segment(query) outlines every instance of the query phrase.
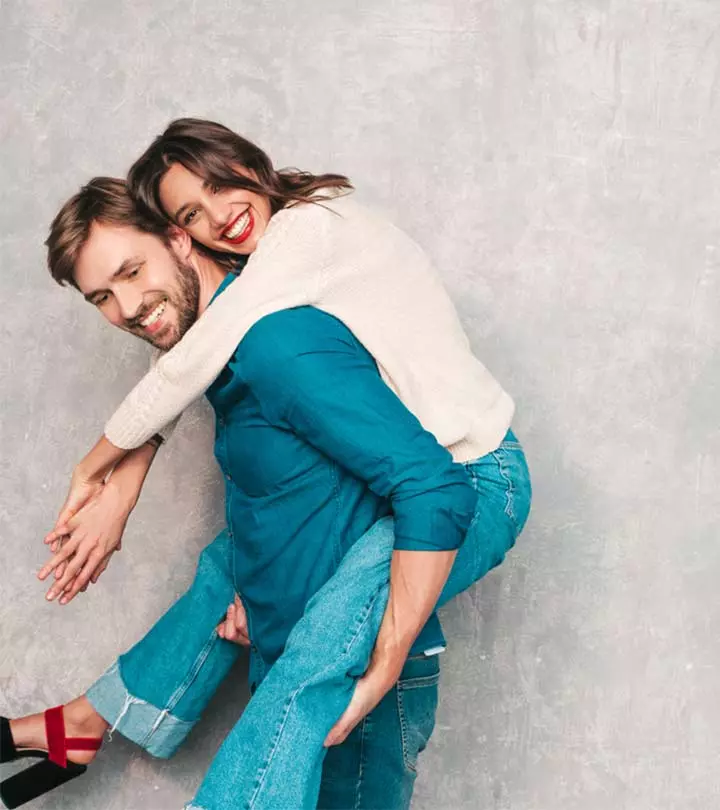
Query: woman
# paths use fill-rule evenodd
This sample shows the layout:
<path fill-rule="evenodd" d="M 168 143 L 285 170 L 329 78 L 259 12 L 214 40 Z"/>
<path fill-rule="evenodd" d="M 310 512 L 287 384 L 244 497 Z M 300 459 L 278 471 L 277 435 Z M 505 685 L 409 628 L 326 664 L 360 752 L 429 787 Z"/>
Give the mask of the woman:
<path fill-rule="evenodd" d="M 220 125 L 185 119 L 171 125 L 134 166 L 129 181 L 140 201 L 155 215 L 183 228 L 209 251 L 250 257 L 240 276 L 139 385 L 108 424 L 105 436 L 79 467 L 61 521 L 81 506 L 90 491 L 130 448 L 137 447 L 163 427 L 212 382 L 246 334 L 268 314 L 309 304 L 341 320 L 372 354 L 385 381 L 459 463 L 493 458 L 494 477 L 503 479 L 506 502 L 493 505 L 515 521 L 511 536 L 500 554 L 473 566 L 472 578 L 449 583 L 443 598 L 452 596 L 499 561 L 526 520 L 529 503 L 529 484 L 520 449 L 509 430 L 513 402 L 472 355 L 452 306 L 422 252 L 404 234 L 348 198 L 336 196 L 350 185 L 335 175 L 317 183 L 301 173 L 276 173 L 264 153 Z M 377 614 L 373 640 L 379 624 L 380 639 L 410 612 L 427 618 L 439 598 L 453 559 L 438 555 L 439 564 L 392 569 L 389 611 Z M 393 580 L 407 580 L 409 571 L 420 595 L 412 607 L 394 600 Z M 85 584 L 72 562 L 57 586 L 69 593 Z M 515 452 L 518 462 L 511 471 L 496 463 L 495 453 L 502 446 Z M 373 665 L 355 690 L 355 701 L 363 683 L 372 695 Z M 484 504 L 482 474 L 473 477 L 480 494 L 479 514 L 493 499 Z M 162 302 L 148 325 L 162 331 Z M 346 705 L 349 694 L 340 690 L 337 707 Z M 365 710 L 377 703 L 377 694 L 366 700 Z M 79 545 L 71 550 L 83 562 L 83 549 Z M 388 562 L 393 543 L 385 544 Z M 272 703 L 272 689 L 262 693 Z"/>

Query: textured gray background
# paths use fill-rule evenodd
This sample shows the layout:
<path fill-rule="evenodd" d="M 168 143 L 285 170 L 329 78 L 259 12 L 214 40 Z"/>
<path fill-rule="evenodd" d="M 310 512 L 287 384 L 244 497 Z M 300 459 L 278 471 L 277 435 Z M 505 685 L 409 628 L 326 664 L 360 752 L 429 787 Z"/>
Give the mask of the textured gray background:
<path fill-rule="evenodd" d="M 2 172 L 0 226 L 2 446 L 0 506 L 0 712 L 18 714 L 68 700 L 142 633 L 189 581 L 198 550 L 221 524 L 221 485 L 212 459 L 209 410 L 195 406 L 156 464 L 126 535 L 125 547 L 98 585 L 67 608 L 46 605 L 34 574 L 45 558 L 41 540 L 64 496 L 71 467 L 100 432 L 104 418 L 145 368 L 145 349 L 104 324 L 77 295 L 54 286 L 44 268 L 43 238 L 56 207 L 93 173 L 124 173 L 132 159 L 171 118 L 185 113 L 217 118 L 260 142 L 279 165 L 345 172 L 356 182 L 361 198 L 380 205 L 430 251 L 444 275 L 477 351 L 518 401 L 517 431 L 526 443 L 537 493 L 532 521 L 510 561 L 444 612 L 452 649 L 446 654 L 438 725 L 416 791 L 415 808 L 545 810 L 712 810 L 720 805 L 720 718 L 716 528 L 720 506 L 718 308 L 720 253 L 720 6 L 716 0 L 534 0 L 324 0 L 320 2 L 78 2 L 0 2 Z M 88 776 L 36 807 L 126 810 L 177 808 L 188 798 L 247 696 L 241 667 L 175 760 L 156 762 L 115 735 Z"/>

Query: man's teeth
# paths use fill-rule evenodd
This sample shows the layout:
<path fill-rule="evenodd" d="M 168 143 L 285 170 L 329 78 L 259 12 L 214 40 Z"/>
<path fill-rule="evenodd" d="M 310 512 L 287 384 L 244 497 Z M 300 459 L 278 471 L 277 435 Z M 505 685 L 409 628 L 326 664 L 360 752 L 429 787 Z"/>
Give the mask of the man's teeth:
<path fill-rule="evenodd" d="M 236 238 L 244 231 L 248 224 L 250 219 L 250 213 L 249 210 L 240 217 L 232 227 L 232 228 L 224 233 L 225 238 L 234 239 Z"/>
<path fill-rule="evenodd" d="M 165 309 L 167 301 L 162 301 L 147 317 L 140 322 L 142 326 L 146 328 L 156 322 L 163 313 Z"/>

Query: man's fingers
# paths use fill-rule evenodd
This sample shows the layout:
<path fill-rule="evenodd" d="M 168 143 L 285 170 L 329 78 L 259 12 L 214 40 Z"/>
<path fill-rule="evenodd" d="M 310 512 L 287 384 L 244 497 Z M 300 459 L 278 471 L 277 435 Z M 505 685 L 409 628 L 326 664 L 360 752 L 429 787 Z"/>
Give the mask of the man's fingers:
<path fill-rule="evenodd" d="M 235 596 L 233 616 L 234 615 L 235 626 L 240 634 L 247 636 L 247 616 L 243 604 L 237 595 Z"/>
<path fill-rule="evenodd" d="M 366 714 L 363 710 L 362 704 L 353 697 L 349 705 L 341 717 L 336 723 L 328 734 L 324 743 L 324 747 L 327 747 L 342 744 L 350 733 Z"/>
<path fill-rule="evenodd" d="M 325 747 L 341 744 L 362 719 L 374 709 L 391 687 L 384 677 L 371 673 L 364 676 L 358 680 L 349 705 L 340 718 L 327 735 L 324 743 Z"/>
<path fill-rule="evenodd" d="M 225 619 L 219 623 L 216 629 L 220 638 L 238 644 L 245 646 L 249 646 L 250 642 L 246 627 L 246 623 L 243 610 L 243 616 L 238 616 L 238 611 L 235 604 L 229 605 Z"/>

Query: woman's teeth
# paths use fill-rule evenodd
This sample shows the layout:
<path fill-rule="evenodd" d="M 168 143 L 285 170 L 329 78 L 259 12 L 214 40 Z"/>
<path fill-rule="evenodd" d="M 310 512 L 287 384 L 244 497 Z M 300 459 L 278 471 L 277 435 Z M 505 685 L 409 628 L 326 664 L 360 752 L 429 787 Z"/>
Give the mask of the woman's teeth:
<path fill-rule="evenodd" d="M 158 320 L 163 313 L 165 309 L 167 301 L 164 300 L 144 319 L 140 322 L 143 327 L 146 328 L 150 326 Z"/>
<path fill-rule="evenodd" d="M 236 239 L 244 231 L 248 224 L 250 219 L 249 209 L 246 213 L 239 217 L 231 228 L 224 233 L 224 237 L 230 239 Z"/>

